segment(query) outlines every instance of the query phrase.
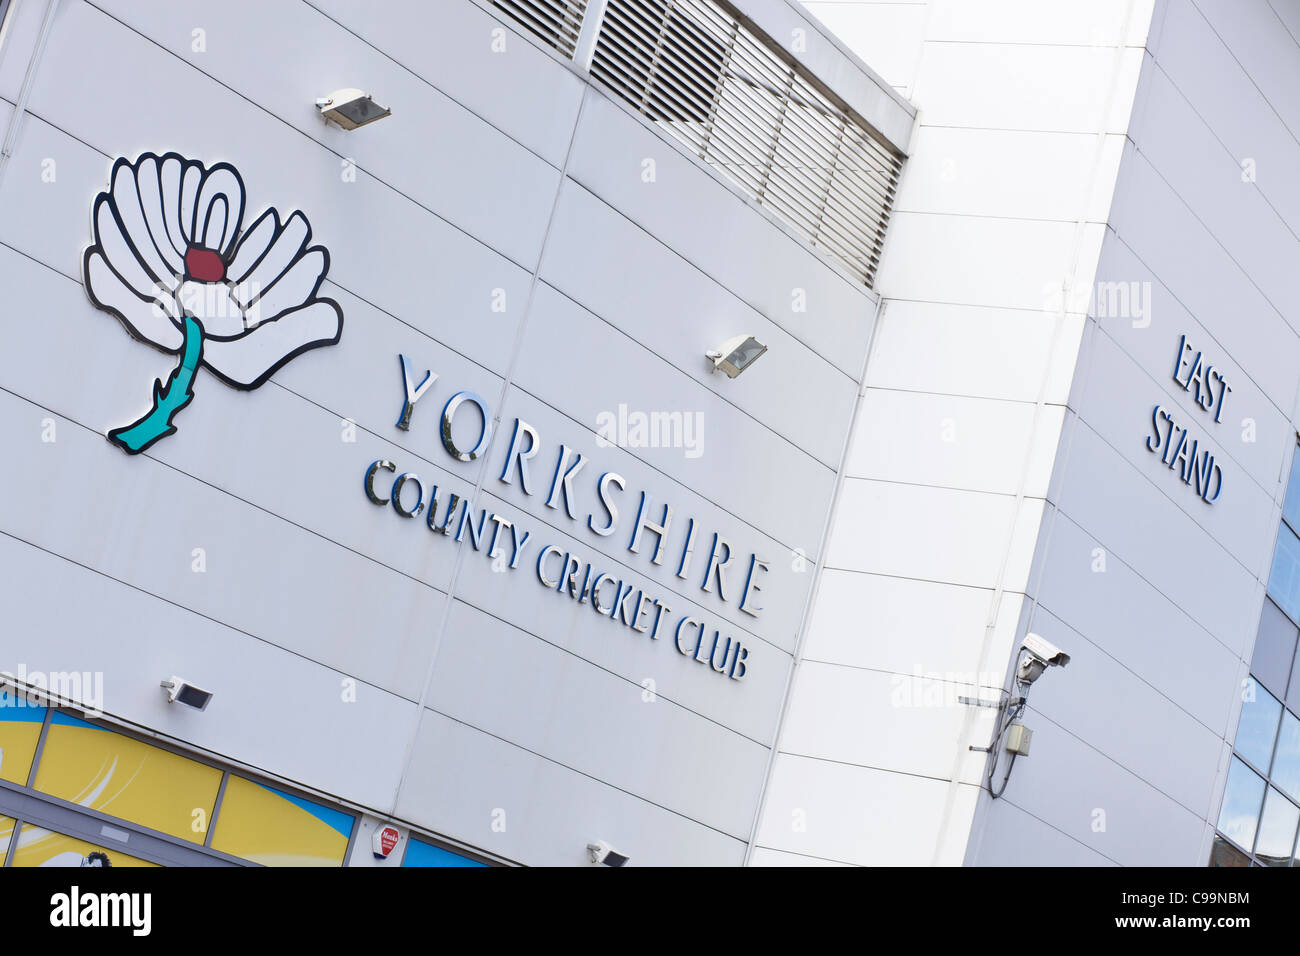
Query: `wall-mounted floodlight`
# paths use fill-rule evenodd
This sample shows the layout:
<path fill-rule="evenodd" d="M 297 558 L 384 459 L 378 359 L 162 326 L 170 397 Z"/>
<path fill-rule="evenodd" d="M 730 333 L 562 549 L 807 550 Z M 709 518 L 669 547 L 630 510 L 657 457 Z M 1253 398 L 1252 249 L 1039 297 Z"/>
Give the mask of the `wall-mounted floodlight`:
<path fill-rule="evenodd" d="M 376 103 L 369 95 L 358 89 L 343 89 L 334 92 L 327 97 L 316 100 L 316 107 L 325 119 L 347 130 L 355 129 L 391 115 L 391 110 Z"/>
<path fill-rule="evenodd" d="M 716 350 L 705 353 L 712 363 L 714 371 L 723 371 L 731 378 L 737 377 L 767 351 L 767 346 L 760 343 L 752 336 L 742 335 L 729 340 Z"/>
<path fill-rule="evenodd" d="M 603 841 L 598 841 L 587 845 L 590 859 L 593 864 L 614 867 L 622 867 L 629 861 L 630 857 L 619 852 Z"/>
<path fill-rule="evenodd" d="M 168 703 L 178 702 L 201 711 L 205 709 L 213 696 L 211 692 L 202 689 L 179 677 L 174 676 L 169 680 L 161 682 L 160 686 L 168 691 Z"/>

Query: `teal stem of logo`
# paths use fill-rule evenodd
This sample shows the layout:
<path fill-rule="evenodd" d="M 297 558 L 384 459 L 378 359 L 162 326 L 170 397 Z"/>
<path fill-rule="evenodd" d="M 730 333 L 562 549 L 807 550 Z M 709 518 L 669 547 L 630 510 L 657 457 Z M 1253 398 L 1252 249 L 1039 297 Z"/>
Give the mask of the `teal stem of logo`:
<path fill-rule="evenodd" d="M 184 318 L 183 339 L 180 364 L 172 372 L 165 384 L 155 379 L 153 395 L 153 407 L 146 415 L 129 425 L 110 431 L 107 435 L 108 440 L 130 454 L 140 454 L 158 440 L 177 432 L 173 419 L 194 397 L 192 386 L 202 356 L 203 332 L 201 323 L 187 314 Z"/>

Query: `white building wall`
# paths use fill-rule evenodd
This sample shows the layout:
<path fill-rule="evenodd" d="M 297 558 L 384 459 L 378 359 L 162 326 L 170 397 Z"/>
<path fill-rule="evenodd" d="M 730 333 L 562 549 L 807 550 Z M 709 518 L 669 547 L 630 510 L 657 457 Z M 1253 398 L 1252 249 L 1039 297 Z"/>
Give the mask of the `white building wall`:
<path fill-rule="evenodd" d="M 420 2 L 156 3 L 60 0 L 23 114 L 8 126 L 36 50 L 46 3 L 17 0 L 0 50 L 0 116 L 17 138 L 0 172 L 0 287 L 4 288 L 0 425 L 10 444 L 0 469 L 0 598 L 7 610 L 0 669 L 103 671 L 108 715 L 210 754 L 521 863 L 581 864 L 589 840 L 606 839 L 641 864 L 740 864 L 753 828 L 792 660 L 872 331 L 876 298 L 656 130 L 478 3 Z M 252 210 L 302 208 L 332 259 L 325 287 L 346 315 L 341 344 L 299 357 L 254 394 L 236 393 L 202 373 L 176 435 L 129 459 L 102 437 L 134 411 L 172 359 L 138 343 L 87 301 L 79 273 L 92 204 L 116 157 L 168 150 L 241 169 Z M 670 633 L 653 642 L 539 586 L 528 559 L 513 572 L 368 502 L 361 489 L 366 465 L 384 457 L 523 525 L 539 540 L 574 549 L 744 640 L 752 651 L 744 681 L 733 681 L 677 654 Z M 912 111 L 788 3 L 752 3 L 756 20 L 810 32 L 809 64 L 906 146 Z M 734 573 L 727 603 L 674 575 L 689 516 L 702 526 L 691 577 L 702 573 L 710 530 L 772 560 L 759 618 L 738 611 Z M 701 450 L 600 446 L 596 416 L 620 407 L 701 415 Z M 490 452 L 475 463 L 455 462 L 438 444 L 437 414 L 454 389 L 485 395 L 499 423 Z M 351 134 L 322 124 L 312 103 L 340 85 L 364 88 L 394 110 L 392 118 Z M 664 565 L 626 550 L 640 490 L 676 509 Z M 543 441 L 531 495 L 498 480 L 515 415 L 537 427 Z M 577 519 L 543 503 L 560 442 L 588 456 Z M 710 374 L 703 352 L 739 333 L 754 333 L 771 351 L 741 380 Z M 627 478 L 617 537 L 599 538 L 584 526 L 601 470 Z M 441 376 L 405 431 L 393 428 L 403 398 L 398 354 Z M 157 681 L 178 672 L 217 695 L 202 715 L 167 707 Z M 57 441 L 41 441 L 45 420 L 56 423 Z"/>
<path fill-rule="evenodd" d="M 968 747 L 988 744 L 993 711 L 959 705 L 958 696 L 998 697 L 1017 634 L 1022 633 L 1031 564 L 1042 523 L 1079 345 L 1151 17 L 1152 0 L 1053 5 L 1022 0 L 919 0 L 915 3 L 809 2 L 805 4 L 918 108 L 918 120 L 877 284 L 884 303 L 833 531 L 753 855 L 754 863 L 806 860 L 866 864 L 960 864 L 965 856 L 985 761 Z"/>
<path fill-rule="evenodd" d="M 1124 285 L 1142 295 L 1142 315 L 1094 307 L 1087 324 L 1031 585 L 1035 601 L 1027 623 L 1074 655 L 1068 669 L 1039 680 L 1025 719 L 1035 730 L 1033 754 L 1018 764 L 1005 798 L 982 807 L 970 862 L 1206 865 L 1258 626 L 1297 432 L 1300 375 L 1300 299 L 1295 282 L 1300 240 L 1300 6 L 1292 0 L 1162 0 L 1156 6 L 1097 276 L 1098 284 Z M 1225 484 L 1218 500 L 1208 506 L 1145 446 L 1154 405 L 1170 409 L 1221 462 Z M 1232 386 L 1218 424 L 1171 379 L 1182 335 L 1225 373 Z"/>

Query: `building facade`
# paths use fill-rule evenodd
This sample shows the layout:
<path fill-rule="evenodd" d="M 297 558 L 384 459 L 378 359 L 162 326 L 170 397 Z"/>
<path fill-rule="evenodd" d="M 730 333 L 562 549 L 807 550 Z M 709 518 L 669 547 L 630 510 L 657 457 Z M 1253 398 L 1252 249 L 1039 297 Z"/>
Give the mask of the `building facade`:
<path fill-rule="evenodd" d="M 4 434 L 0 536 L 6 626 L 0 639 L 0 849 L 7 866 L 75 864 L 103 852 L 117 865 L 578 865 L 629 858 L 633 865 L 1290 863 L 1300 811 L 1300 735 L 1290 678 L 1300 617 L 1300 494 L 1286 498 L 1297 433 L 1300 228 L 1300 7 L 1292 0 L 1112 0 L 1084 5 L 985 0 L 795 4 L 792 0 L 487 0 L 203 4 L 12 0 L 0 8 L 0 282 L 5 290 L 0 392 Z M 1018 706 L 1021 644 L 1033 632 L 1069 653 Z M 1003 753 L 1012 715 L 1033 730 L 1031 756 Z"/>

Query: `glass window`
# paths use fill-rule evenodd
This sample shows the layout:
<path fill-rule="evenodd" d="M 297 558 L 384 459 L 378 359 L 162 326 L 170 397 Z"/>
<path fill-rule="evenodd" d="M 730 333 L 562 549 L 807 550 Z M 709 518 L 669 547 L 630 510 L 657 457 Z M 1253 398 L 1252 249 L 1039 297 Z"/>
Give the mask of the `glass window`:
<path fill-rule="evenodd" d="M 126 820 L 193 843 L 203 844 L 222 776 L 222 771 L 57 711 L 51 718 L 48 734 L 37 772 L 34 788 L 55 797 Z"/>
<path fill-rule="evenodd" d="M 101 853 L 107 856 L 112 867 L 155 867 L 159 865 L 126 854 L 115 848 L 107 848 L 25 823 L 20 830 L 12 863 L 14 867 L 82 867 L 91 853 Z"/>
<path fill-rule="evenodd" d="M 1248 856 L 1234 846 L 1222 836 L 1216 833 L 1215 836 L 1209 866 L 1214 867 L 1249 867 L 1250 863 Z"/>
<path fill-rule="evenodd" d="M 1246 685 L 1247 694 L 1243 703 L 1234 750 L 1262 772 L 1268 772 L 1282 708 L 1280 702 L 1252 678 Z"/>
<path fill-rule="evenodd" d="M 1300 810 L 1273 787 L 1269 787 L 1267 793 L 1259 826 L 1258 840 L 1255 850 L 1255 859 L 1269 866 L 1290 866 L 1297 828 L 1300 823 Z"/>
<path fill-rule="evenodd" d="M 1295 530 L 1300 531 L 1300 450 L 1298 450 L 1293 459 L 1286 496 L 1284 502 L 1283 517 Z"/>
<path fill-rule="evenodd" d="M 1273 564 L 1270 574 L 1268 592 L 1292 619 L 1300 619 L 1300 539 L 1284 525 L 1279 531 Z"/>
<path fill-rule="evenodd" d="M 1294 799 L 1300 800 L 1300 720 L 1291 711 L 1285 711 L 1282 720 L 1278 744 L 1271 775 L 1272 782 Z"/>
<path fill-rule="evenodd" d="M 401 867 L 481 867 L 487 864 L 464 857 L 449 850 L 411 838 Z"/>
<path fill-rule="evenodd" d="M 1287 703 L 1293 710 L 1300 711 L 1300 654 L 1296 654 L 1293 661 L 1291 675 L 1288 685 L 1287 698 L 1286 696 Z"/>
<path fill-rule="evenodd" d="M 1251 666 L 1251 673 L 1277 697 L 1282 698 L 1287 694 L 1287 686 L 1298 636 L 1300 631 L 1271 600 L 1265 600 Z"/>
<path fill-rule="evenodd" d="M 1264 780 L 1238 759 L 1232 758 L 1217 828 L 1233 841 L 1243 848 L 1253 847 L 1265 788 Z"/>
<path fill-rule="evenodd" d="M 47 709 L 28 704 L 21 695 L 0 692 L 0 780 L 26 787 Z"/>
<path fill-rule="evenodd" d="M 12 818 L 0 815 L 0 864 L 2 864 L 7 854 L 16 821 Z"/>
<path fill-rule="evenodd" d="M 231 774 L 229 778 L 211 844 L 213 849 L 268 866 L 340 866 L 345 856 L 354 821 L 351 815 Z"/>

